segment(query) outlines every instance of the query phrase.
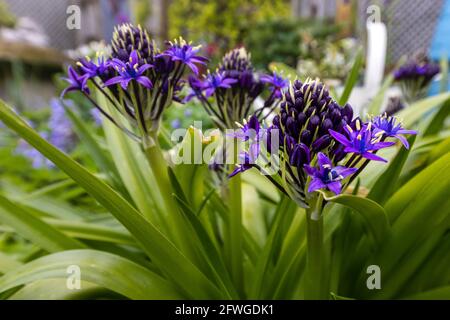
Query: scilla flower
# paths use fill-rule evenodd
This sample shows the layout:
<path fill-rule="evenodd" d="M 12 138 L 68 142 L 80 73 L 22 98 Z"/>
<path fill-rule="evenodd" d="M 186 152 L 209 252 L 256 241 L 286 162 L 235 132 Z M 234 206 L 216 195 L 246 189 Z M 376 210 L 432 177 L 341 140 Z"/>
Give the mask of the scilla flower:
<path fill-rule="evenodd" d="M 78 61 L 79 75 L 73 68 L 69 66 L 69 81 L 71 86 L 64 91 L 82 91 L 89 100 L 104 116 L 115 124 L 131 137 L 143 143 L 145 148 L 154 145 L 160 121 L 163 111 L 171 105 L 173 101 L 179 101 L 178 93 L 182 90 L 184 83 L 183 77 L 187 71 L 192 70 L 197 73 L 197 65 L 204 65 L 207 60 L 197 54 L 198 48 L 188 44 L 183 40 L 168 43 L 165 51 L 161 51 L 149 37 L 148 33 L 140 26 L 136 27 L 130 24 L 124 24 L 115 28 L 111 45 L 113 50 L 111 56 L 97 56 L 95 60 L 85 59 Z M 88 84 L 92 84 L 108 103 L 110 108 L 115 109 L 114 113 L 107 107 L 100 105 L 94 96 L 90 95 Z M 124 127 L 123 120 L 129 121 L 131 125 L 131 130 Z"/>
<path fill-rule="evenodd" d="M 273 120 L 272 126 L 263 128 L 258 125 L 252 123 L 251 127 L 258 129 L 259 145 L 250 149 L 251 144 L 244 150 L 245 160 L 257 159 L 253 162 L 243 162 L 236 168 L 236 172 L 241 172 L 252 168 L 256 168 L 266 175 L 281 191 L 287 194 L 301 206 L 309 208 L 311 199 L 315 199 L 314 193 L 320 190 L 338 195 L 349 183 L 349 179 L 354 179 L 360 172 L 360 164 L 367 160 L 385 161 L 375 154 L 378 150 L 389 147 L 396 143 L 383 141 L 389 135 L 398 133 L 390 132 L 384 122 L 376 122 L 386 128 L 386 137 L 381 134 L 379 128 L 372 122 L 364 123 L 358 118 L 354 119 L 352 107 L 348 104 L 341 106 L 329 96 L 328 91 L 322 83 L 308 80 L 304 83 L 296 80 L 283 96 L 280 110 Z M 250 126 L 244 125 L 241 130 L 240 141 L 245 141 L 246 137 L 245 132 Z M 272 170 L 275 174 L 267 176 L 268 172 L 278 160 L 278 170 Z"/>
<path fill-rule="evenodd" d="M 192 92 L 188 97 L 188 99 L 195 97 L 201 102 L 207 113 L 211 116 L 213 120 L 222 130 L 236 128 L 236 123 L 240 122 L 254 112 L 252 109 L 257 98 L 264 97 L 262 105 L 254 114 L 259 118 L 263 118 L 263 110 L 274 110 L 279 104 L 281 96 L 280 92 L 283 90 L 286 84 L 281 77 L 274 78 L 270 76 L 262 77 L 253 69 L 250 56 L 244 48 L 240 48 L 231 51 L 225 55 L 215 72 L 210 72 L 203 78 L 194 78 L 189 81 Z M 264 92 L 266 88 L 271 92 Z"/>
<path fill-rule="evenodd" d="M 401 84 L 403 94 L 406 100 L 410 103 L 425 96 L 432 80 L 440 71 L 440 66 L 429 60 L 425 53 L 419 52 L 414 55 L 409 61 L 394 72 L 394 77 L 397 82 Z"/>
<path fill-rule="evenodd" d="M 147 70 L 153 67 L 152 65 L 145 63 L 140 65 L 137 51 L 132 51 L 128 62 L 124 62 L 118 59 L 112 59 L 110 65 L 118 72 L 118 76 L 112 78 L 105 82 L 105 86 L 109 86 L 120 83 L 120 84 L 124 90 L 127 90 L 129 83 L 133 80 L 139 83 L 146 88 L 150 90 L 153 86 L 152 83 L 148 77 L 144 75 Z"/>
<path fill-rule="evenodd" d="M 319 152 L 317 158 L 318 156 L 318 168 L 312 167 L 308 165 L 305 165 L 305 170 L 312 179 L 308 188 L 308 192 L 313 192 L 317 190 L 323 189 L 327 189 L 336 194 L 340 194 L 342 186 L 340 182 L 348 176 L 356 172 L 358 170 L 355 168 L 348 168 L 341 166 L 337 166 L 333 167 L 331 160 L 323 153 Z"/>
<path fill-rule="evenodd" d="M 407 139 L 403 135 L 407 134 L 408 135 L 416 135 L 418 131 L 412 130 L 407 130 L 403 128 L 399 120 L 395 117 L 390 117 L 385 114 L 384 115 L 373 118 L 372 122 L 375 129 L 375 135 L 381 136 L 383 140 L 390 137 L 396 138 L 401 141 L 405 148 L 409 149 L 409 144 Z"/>

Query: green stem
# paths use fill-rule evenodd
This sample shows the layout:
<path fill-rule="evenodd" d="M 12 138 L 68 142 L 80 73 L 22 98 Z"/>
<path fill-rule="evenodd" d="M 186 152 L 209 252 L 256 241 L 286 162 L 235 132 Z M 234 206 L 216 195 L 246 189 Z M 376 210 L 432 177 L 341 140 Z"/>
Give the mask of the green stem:
<path fill-rule="evenodd" d="M 225 240 L 224 244 L 227 257 L 228 265 L 232 279 L 238 291 L 242 296 L 243 292 L 243 258 L 242 254 L 243 250 L 242 241 L 242 185 L 240 173 L 229 180 L 229 223 L 227 231 L 225 235 Z M 237 143 L 235 143 L 235 150 L 237 150 Z"/>
<path fill-rule="evenodd" d="M 181 248 L 187 249 L 187 243 L 182 238 L 184 231 L 179 228 L 184 224 L 181 220 L 180 212 L 172 195 L 174 194 L 168 173 L 167 161 L 165 159 L 161 149 L 158 144 L 156 135 L 151 137 L 153 144 L 150 146 L 144 146 L 144 151 L 147 159 L 155 178 L 159 190 L 164 203 L 164 206 L 167 213 L 169 228 L 173 241 Z"/>
<path fill-rule="evenodd" d="M 311 205 L 307 212 L 307 254 L 305 288 L 305 299 L 312 300 L 327 300 L 329 294 L 326 276 L 325 253 L 323 235 L 322 195 L 321 195 L 311 201 Z"/>

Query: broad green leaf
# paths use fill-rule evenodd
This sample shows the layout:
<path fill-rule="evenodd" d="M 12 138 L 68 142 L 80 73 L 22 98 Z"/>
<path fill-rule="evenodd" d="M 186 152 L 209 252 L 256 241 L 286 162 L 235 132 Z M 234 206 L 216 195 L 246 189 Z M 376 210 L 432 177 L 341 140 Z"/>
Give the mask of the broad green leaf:
<path fill-rule="evenodd" d="M 23 264 L 22 263 L 18 261 L 9 255 L 8 255 L 4 253 L 0 252 L 0 274 L 2 274 L 19 267 Z"/>
<path fill-rule="evenodd" d="M 441 94 L 435 96 L 424 99 L 417 102 L 408 107 L 397 114 L 398 118 L 402 119 L 403 126 L 406 128 L 410 128 L 414 126 L 414 124 L 423 118 L 426 114 L 447 101 L 450 97 L 450 92 L 445 93 Z"/>
<path fill-rule="evenodd" d="M 414 295 L 406 297 L 405 300 L 450 300 L 450 286 L 445 286 L 443 287 L 437 288 L 429 291 L 418 293 Z"/>
<path fill-rule="evenodd" d="M 371 189 L 367 198 L 371 199 L 380 204 L 383 205 L 388 198 L 394 193 L 397 186 L 397 182 L 401 172 L 408 157 L 411 149 L 415 140 L 416 136 L 413 136 L 408 139 L 409 140 L 410 148 L 408 149 L 401 147 L 396 157 L 392 160 L 387 168 L 379 177 Z"/>
<path fill-rule="evenodd" d="M 52 252 L 82 248 L 85 246 L 76 240 L 66 236 L 61 232 L 29 213 L 24 209 L 16 205 L 3 196 L 0 196 L 0 222 L 12 227 L 20 235 L 36 244 L 47 251 Z"/>
<path fill-rule="evenodd" d="M 8 298 L 10 300 L 86 300 L 103 299 L 114 298 L 114 294 L 117 298 L 123 297 L 106 289 L 85 281 L 80 281 L 80 287 L 82 288 L 76 290 L 68 288 L 66 279 L 46 279 L 42 280 L 39 280 L 26 285 Z"/>
<path fill-rule="evenodd" d="M 256 299 L 261 298 L 264 290 L 264 284 L 267 284 L 267 278 L 270 268 L 277 258 L 281 251 L 283 239 L 281 238 L 288 230 L 297 209 L 296 205 L 292 200 L 287 197 L 283 196 L 276 210 L 273 224 L 270 231 L 265 245 L 258 259 L 255 270 L 255 276 L 252 282 L 251 290 L 249 295 L 251 299 Z"/>
<path fill-rule="evenodd" d="M 353 209 L 359 213 L 362 217 L 370 233 L 377 244 L 381 243 L 389 231 L 389 223 L 386 214 L 385 210 L 379 204 L 374 201 L 367 198 L 363 198 L 358 196 L 342 194 L 337 196 L 331 197 L 330 198 L 326 197 L 325 198 L 328 202 L 338 203 Z"/>
<path fill-rule="evenodd" d="M 446 101 L 439 109 L 431 120 L 424 132 L 424 136 L 436 135 L 440 133 L 440 132 L 444 127 L 445 123 L 448 118 L 450 114 L 450 101 Z"/>
<path fill-rule="evenodd" d="M 435 182 L 446 180 L 449 175 L 447 174 L 450 166 L 450 153 L 447 153 L 409 181 L 409 182 L 400 188 L 387 202 L 385 206 L 385 209 L 391 223 L 396 221 L 401 214 L 417 199 L 421 199 L 423 195 L 435 189 Z"/>
<path fill-rule="evenodd" d="M 196 232 L 192 235 L 198 238 L 198 246 L 201 250 L 206 261 L 210 268 L 209 271 L 219 284 L 222 290 L 226 291 L 229 298 L 238 298 L 237 294 L 234 288 L 229 274 L 226 268 L 222 258 L 219 253 L 208 233 L 198 218 L 185 201 L 176 196 L 174 198 L 178 203 L 187 220 L 195 231 Z"/>
<path fill-rule="evenodd" d="M 141 149 L 138 144 L 133 141 L 111 122 L 104 120 L 103 125 L 107 143 L 115 164 L 122 180 L 130 195 L 141 213 L 153 223 L 157 224 L 165 229 L 161 200 L 155 192 L 152 188 L 157 183 L 153 183 L 155 178 L 149 167 Z M 109 113 L 117 116 L 117 111 L 110 105 L 105 97 L 101 94 L 97 94 L 97 98 L 101 106 L 104 106 Z"/>
<path fill-rule="evenodd" d="M 61 152 L 43 139 L 6 105 L 0 101 L 0 119 L 8 126 L 55 164 L 89 193 L 124 225 L 137 240 L 151 259 L 160 269 L 177 283 L 191 297 L 213 299 L 223 297 L 222 293 L 200 271 L 193 263 L 189 260 L 151 223 L 144 218 L 140 213 L 115 191 L 65 154 Z"/>
<path fill-rule="evenodd" d="M 82 280 L 104 287 L 131 299 L 180 299 L 184 297 L 176 288 L 160 276 L 141 266 L 121 257 L 100 251 L 92 250 L 71 250 L 50 255 L 37 259 L 9 272 L 0 278 L 0 292 L 25 284 L 44 279 L 53 279 L 62 278 L 67 280 L 69 275 L 74 274 L 73 270 L 68 268 L 75 266 L 78 267 L 81 273 L 80 275 Z"/>
<path fill-rule="evenodd" d="M 86 240 L 90 240 L 114 243 L 119 244 L 136 246 L 136 241 L 129 233 L 125 231 L 119 230 L 106 226 L 97 225 L 90 223 L 75 221 L 68 221 L 52 219 L 44 219 L 44 221 L 70 237 L 80 239 Z"/>
<path fill-rule="evenodd" d="M 364 60 L 364 56 L 362 48 L 360 48 L 357 53 L 355 57 L 355 60 L 351 70 L 346 80 L 346 81 L 343 92 L 339 100 L 339 104 L 342 106 L 345 105 L 350 97 L 352 91 L 358 80 L 360 73 Z"/>
<path fill-rule="evenodd" d="M 429 152 L 427 161 L 430 165 L 432 163 L 447 153 L 450 152 L 450 137 L 441 142 L 437 145 Z"/>
<path fill-rule="evenodd" d="M 118 172 L 111 159 L 100 146 L 98 142 L 91 133 L 89 129 L 76 113 L 69 107 L 65 106 L 65 110 L 68 116 L 74 125 L 74 127 L 81 140 L 83 145 L 84 145 L 95 162 L 103 171 L 115 181 L 119 177 Z"/>

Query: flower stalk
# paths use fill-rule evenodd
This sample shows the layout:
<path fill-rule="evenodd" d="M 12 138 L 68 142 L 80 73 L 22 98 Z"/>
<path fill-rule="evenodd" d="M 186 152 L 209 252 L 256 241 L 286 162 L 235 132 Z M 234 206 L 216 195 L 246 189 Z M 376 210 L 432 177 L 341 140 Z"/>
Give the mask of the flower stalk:
<path fill-rule="evenodd" d="M 326 271 L 326 263 L 323 233 L 323 217 L 322 210 L 324 206 L 323 203 L 323 196 L 320 194 L 316 195 L 310 201 L 310 208 L 306 209 L 307 247 L 305 282 L 305 290 L 304 295 L 306 300 L 317 300 L 328 299 L 329 292 Z"/>

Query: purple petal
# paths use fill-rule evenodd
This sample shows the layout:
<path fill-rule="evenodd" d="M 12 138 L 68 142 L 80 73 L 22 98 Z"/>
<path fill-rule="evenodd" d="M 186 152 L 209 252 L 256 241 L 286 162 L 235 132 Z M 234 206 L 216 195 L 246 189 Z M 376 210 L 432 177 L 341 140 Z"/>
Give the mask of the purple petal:
<path fill-rule="evenodd" d="M 336 173 L 342 176 L 342 178 L 345 178 L 350 175 L 354 173 L 359 169 L 355 168 L 349 168 L 342 166 L 338 166 L 334 168 L 334 169 Z"/>
<path fill-rule="evenodd" d="M 107 81 L 106 81 L 104 85 L 107 87 L 118 83 L 122 82 L 123 78 L 122 76 L 117 76 L 113 78 L 112 78 Z"/>
<path fill-rule="evenodd" d="M 127 90 L 129 83 L 132 79 L 130 78 L 126 79 L 122 78 L 122 81 L 120 83 L 121 87 L 125 90 Z"/>
<path fill-rule="evenodd" d="M 409 143 L 407 139 L 404 136 L 400 135 L 395 135 L 394 137 L 398 138 L 406 149 L 409 149 Z"/>
<path fill-rule="evenodd" d="M 197 75 L 198 75 L 199 71 L 197 67 L 194 63 L 189 62 L 188 61 L 187 66 L 189 66 L 193 73 Z"/>
<path fill-rule="evenodd" d="M 308 188 L 308 192 L 310 193 L 320 189 L 326 188 L 326 185 L 318 178 L 314 178 L 311 182 Z"/>
<path fill-rule="evenodd" d="M 332 166 L 332 164 L 330 160 L 324 153 L 320 152 L 318 154 L 318 163 L 320 167 L 324 167 L 325 165 Z"/>
<path fill-rule="evenodd" d="M 136 50 L 133 50 L 130 55 L 130 64 L 132 67 L 139 62 L 138 54 Z"/>
<path fill-rule="evenodd" d="M 153 65 L 149 64 L 146 64 L 142 65 L 142 66 L 138 68 L 138 73 L 141 74 L 147 70 L 153 67 Z"/>
<path fill-rule="evenodd" d="M 363 157 L 367 159 L 375 161 L 388 162 L 387 160 L 378 156 L 374 154 L 369 152 L 366 152 L 362 154 Z"/>
<path fill-rule="evenodd" d="M 341 183 L 337 181 L 336 181 L 327 184 L 327 188 L 332 192 L 337 195 L 341 193 Z"/>
<path fill-rule="evenodd" d="M 243 172 L 242 170 L 242 166 L 238 166 L 228 177 L 229 178 L 231 178 L 238 174 L 238 173 Z"/>
<path fill-rule="evenodd" d="M 372 150 L 379 150 L 385 148 L 390 147 L 396 144 L 394 143 L 396 142 L 378 142 L 373 145 Z"/>
<path fill-rule="evenodd" d="M 309 165 L 304 165 L 304 168 L 306 172 L 309 176 L 314 177 L 317 171 L 318 170 L 314 168 Z"/>
<path fill-rule="evenodd" d="M 141 84 L 145 87 L 149 89 L 150 89 L 154 86 L 153 85 L 149 78 L 144 76 L 141 76 L 137 78 L 136 81 Z"/>
<path fill-rule="evenodd" d="M 330 129 L 329 132 L 333 138 L 345 146 L 350 147 L 352 146 L 351 142 L 342 134 L 339 133 L 335 131 Z"/>
<path fill-rule="evenodd" d="M 418 132 L 414 130 L 409 130 L 401 129 L 396 132 L 399 134 L 404 134 L 417 135 Z"/>

